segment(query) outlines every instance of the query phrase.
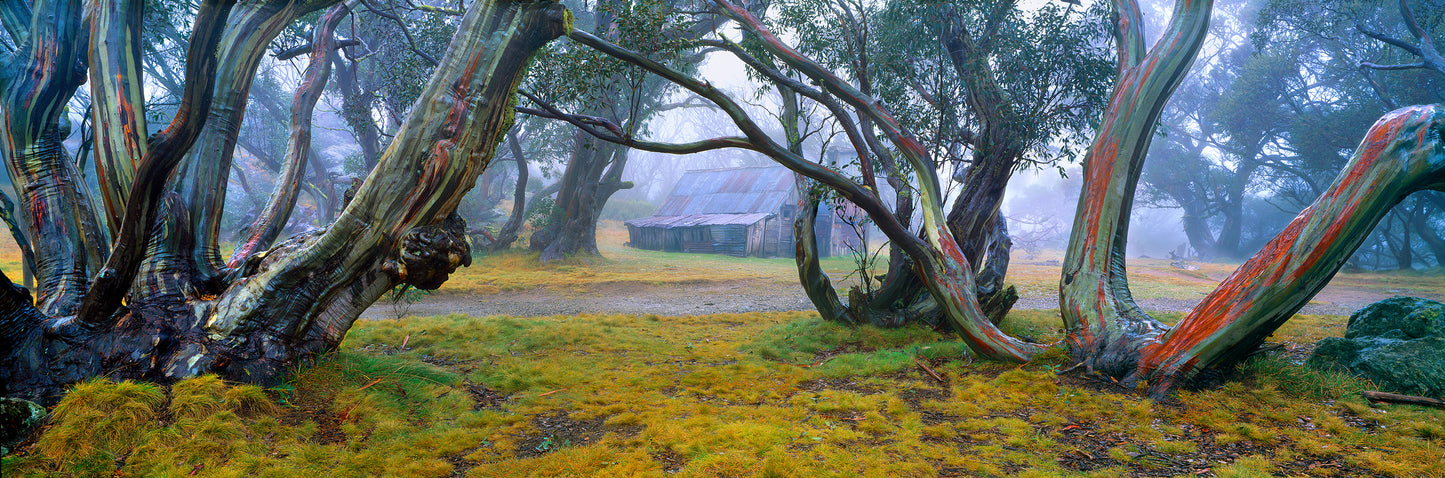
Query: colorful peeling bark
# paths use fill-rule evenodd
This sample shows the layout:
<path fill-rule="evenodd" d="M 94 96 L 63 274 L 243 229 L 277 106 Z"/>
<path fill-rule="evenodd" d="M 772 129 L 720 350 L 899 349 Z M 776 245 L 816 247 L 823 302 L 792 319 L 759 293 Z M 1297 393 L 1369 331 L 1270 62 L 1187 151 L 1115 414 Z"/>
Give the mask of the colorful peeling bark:
<path fill-rule="evenodd" d="M 5 29 L 20 32 L 19 52 L 5 56 L 0 71 L 0 148 L 17 192 L 20 211 L 17 219 L 34 249 L 38 307 L 47 314 L 72 315 L 95 270 L 104 259 L 105 241 L 73 163 L 61 143 L 70 130 L 64 115 L 65 104 L 85 80 L 85 72 L 79 69 L 82 46 L 72 39 L 82 37 L 81 4 L 80 0 L 41 0 L 33 3 L 32 10 L 25 13 L 19 2 L 3 2 Z"/>
<path fill-rule="evenodd" d="M 1149 380 L 1151 389 L 1160 394 L 1203 368 L 1231 364 L 1255 349 L 1324 287 L 1390 209 L 1416 190 L 1445 190 L 1445 105 L 1405 107 L 1385 115 L 1370 129 L 1352 158 L 1325 193 L 1195 307 L 1188 316 L 1141 351 L 1134 377 Z"/>
<path fill-rule="evenodd" d="M 93 129 L 95 165 L 107 229 L 110 234 L 115 234 L 120 225 L 138 162 L 146 155 L 148 131 L 144 105 L 143 78 L 141 74 L 142 49 L 141 24 L 144 18 L 144 0 L 102 0 L 94 2 L 90 16 L 89 79 L 92 118 L 96 125 Z"/>
<path fill-rule="evenodd" d="M 1114 96 L 1085 164 L 1084 185 L 1061 279 L 1061 312 L 1069 332 L 1067 342 L 1075 359 L 1087 370 L 1133 383 L 1146 380 L 1153 395 L 1163 395 L 1208 368 L 1227 368 L 1248 355 L 1323 288 L 1386 213 L 1413 191 L 1445 188 L 1445 110 L 1440 105 L 1405 108 L 1386 115 L 1370 129 L 1352 160 L 1325 193 L 1172 328 L 1156 322 L 1134 304 L 1128 287 L 1123 254 L 1133 196 L 1148 144 L 1163 106 L 1192 61 L 1207 28 L 1210 1 L 1179 1 L 1169 29 L 1154 48 L 1143 53 L 1137 6 L 1130 1 L 1118 1 L 1120 68 Z"/>
<path fill-rule="evenodd" d="M 1212 0 L 1180 0 L 1167 30 L 1153 48 L 1145 52 L 1138 6 L 1133 0 L 1116 0 L 1116 38 L 1120 54 L 1118 75 L 1113 95 L 1084 164 L 1083 187 L 1064 263 L 1060 288 L 1060 309 L 1068 334 L 1066 340 L 1074 358 L 1092 371 L 1124 378 L 1132 371 L 1139 347 L 1167 329 L 1137 307 L 1129 291 L 1124 261 L 1125 243 L 1134 193 L 1146 152 L 1164 105 L 1189 69 L 1207 33 Z"/>
<path fill-rule="evenodd" d="M 104 266 L 94 277 L 77 313 L 78 323 L 93 330 L 104 329 L 116 319 L 114 312 L 121 304 L 145 259 L 151 237 L 151 228 L 159 216 L 161 198 L 172 171 L 192 145 L 199 134 L 210 109 L 213 85 L 209 80 L 215 73 L 217 64 L 215 52 L 234 0 L 207 0 L 200 5 L 188 49 L 185 70 L 186 87 L 176 114 L 168 126 L 156 134 L 138 165 L 125 206 L 125 212 L 112 242 L 111 253 Z"/>
<path fill-rule="evenodd" d="M 226 47 L 219 50 L 218 67 L 214 79 L 213 104 L 200 136 L 178 168 L 175 187 L 183 200 L 193 225 L 192 240 L 182 243 L 167 244 L 164 253 L 175 256 L 170 260 L 183 261 L 194 267 L 196 283 L 205 286 L 219 281 L 226 268 L 219 249 L 220 223 L 226 195 L 226 179 L 231 169 L 237 140 L 257 67 L 267 53 L 267 47 L 279 33 L 301 16 L 333 4 L 339 0 L 244 0 L 234 7 L 221 42 Z"/>

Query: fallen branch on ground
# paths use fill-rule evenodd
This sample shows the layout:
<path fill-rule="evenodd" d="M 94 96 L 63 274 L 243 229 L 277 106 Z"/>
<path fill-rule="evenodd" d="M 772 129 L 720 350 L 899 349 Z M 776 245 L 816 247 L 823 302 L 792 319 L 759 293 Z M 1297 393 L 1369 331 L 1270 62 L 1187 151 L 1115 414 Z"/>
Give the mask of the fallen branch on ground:
<path fill-rule="evenodd" d="M 914 361 L 926 372 L 941 384 L 946 384 L 947 382 L 921 359 L 915 356 Z"/>
<path fill-rule="evenodd" d="M 1445 409 L 1445 400 L 1416 396 L 1401 395 L 1397 394 L 1375 391 L 1362 391 L 1362 395 L 1372 403 L 1384 402 L 1389 403 L 1413 405 Z"/>

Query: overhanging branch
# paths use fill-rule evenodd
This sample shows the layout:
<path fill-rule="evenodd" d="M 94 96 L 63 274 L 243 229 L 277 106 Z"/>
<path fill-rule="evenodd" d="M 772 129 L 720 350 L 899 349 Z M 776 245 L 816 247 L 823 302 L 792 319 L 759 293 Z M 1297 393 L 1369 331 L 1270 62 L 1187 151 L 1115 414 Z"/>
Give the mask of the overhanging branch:
<path fill-rule="evenodd" d="M 674 154 L 689 154 L 725 148 L 737 148 L 757 150 L 745 137 L 721 137 L 686 143 L 665 143 L 638 140 L 625 133 L 620 125 L 601 117 L 563 113 L 548 103 L 527 92 L 518 92 L 544 109 L 540 110 L 518 106 L 515 110 L 521 113 L 543 118 L 562 120 L 601 140 L 647 151 Z M 598 127 L 606 129 L 599 131 Z"/>

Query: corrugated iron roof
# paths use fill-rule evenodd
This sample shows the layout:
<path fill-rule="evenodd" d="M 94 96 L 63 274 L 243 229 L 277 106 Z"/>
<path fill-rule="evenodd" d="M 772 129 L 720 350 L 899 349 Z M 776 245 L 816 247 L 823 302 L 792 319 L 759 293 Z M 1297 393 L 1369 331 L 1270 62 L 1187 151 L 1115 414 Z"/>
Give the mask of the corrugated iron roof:
<path fill-rule="evenodd" d="M 634 227 L 652 227 L 671 228 L 716 225 L 752 225 L 772 215 L 767 213 L 747 213 L 745 214 L 698 214 L 674 216 L 654 216 L 629 220 L 624 223 Z"/>
<path fill-rule="evenodd" d="M 774 213 L 792 196 L 794 184 L 794 174 L 781 166 L 766 167 L 736 168 L 690 171 L 680 178 L 656 215 L 668 217 L 714 214 Z"/>

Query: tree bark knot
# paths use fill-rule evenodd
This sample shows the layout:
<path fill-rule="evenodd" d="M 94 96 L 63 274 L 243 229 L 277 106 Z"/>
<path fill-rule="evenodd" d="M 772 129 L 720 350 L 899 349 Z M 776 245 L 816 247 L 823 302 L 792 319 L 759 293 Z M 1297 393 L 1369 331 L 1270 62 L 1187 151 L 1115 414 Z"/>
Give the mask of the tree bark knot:
<path fill-rule="evenodd" d="M 403 236 L 396 254 L 384 263 L 383 270 L 397 281 L 425 290 L 434 290 L 444 283 L 457 266 L 471 266 L 471 251 L 466 239 L 466 222 L 454 212 L 441 223 L 410 228 Z"/>

